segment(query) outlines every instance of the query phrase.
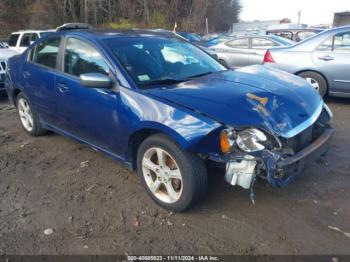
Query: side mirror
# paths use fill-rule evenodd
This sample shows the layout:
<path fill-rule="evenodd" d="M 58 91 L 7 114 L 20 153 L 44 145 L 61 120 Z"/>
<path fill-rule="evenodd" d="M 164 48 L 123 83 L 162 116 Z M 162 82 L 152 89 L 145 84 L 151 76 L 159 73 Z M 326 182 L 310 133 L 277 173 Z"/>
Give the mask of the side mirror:
<path fill-rule="evenodd" d="M 83 86 L 91 88 L 112 88 L 112 82 L 111 78 L 103 74 L 99 73 L 87 73 L 85 74 L 81 74 L 80 77 L 80 84 Z"/>

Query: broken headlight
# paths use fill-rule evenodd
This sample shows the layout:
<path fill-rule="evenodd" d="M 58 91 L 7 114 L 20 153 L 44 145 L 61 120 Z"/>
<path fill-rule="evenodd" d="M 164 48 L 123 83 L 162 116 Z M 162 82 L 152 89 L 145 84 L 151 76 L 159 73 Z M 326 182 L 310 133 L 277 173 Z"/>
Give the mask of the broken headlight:
<path fill-rule="evenodd" d="M 261 131 L 257 129 L 251 128 L 253 129 L 248 129 L 238 132 L 237 133 L 236 143 L 241 150 L 248 152 L 253 152 L 260 151 L 266 148 L 265 147 L 265 146 L 258 142 L 265 142 L 267 139 L 266 135 Z"/>
<path fill-rule="evenodd" d="M 221 152 L 225 153 L 229 152 L 233 145 L 235 144 L 242 150 L 246 152 L 253 152 L 260 151 L 265 149 L 265 145 L 261 142 L 267 141 L 267 136 L 263 132 L 258 129 L 254 128 L 248 128 L 250 129 L 245 129 L 241 131 L 236 131 L 232 129 L 224 129 L 221 133 L 220 140 Z"/>

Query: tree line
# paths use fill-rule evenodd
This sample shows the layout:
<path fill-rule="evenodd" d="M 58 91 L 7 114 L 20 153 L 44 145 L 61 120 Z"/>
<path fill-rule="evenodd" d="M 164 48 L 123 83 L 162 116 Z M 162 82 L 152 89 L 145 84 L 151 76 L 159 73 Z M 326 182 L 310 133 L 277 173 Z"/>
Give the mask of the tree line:
<path fill-rule="evenodd" d="M 240 5 L 239 0 L 0 0 L 0 36 L 4 37 L 12 31 L 22 29 L 45 29 L 54 28 L 64 23 L 71 22 L 87 22 L 98 28 L 161 28 L 172 29 L 176 21 L 178 31 L 205 32 L 205 19 L 208 18 L 208 24 L 210 32 L 223 31 L 227 31 L 234 22 L 237 22 L 240 9 Z"/>

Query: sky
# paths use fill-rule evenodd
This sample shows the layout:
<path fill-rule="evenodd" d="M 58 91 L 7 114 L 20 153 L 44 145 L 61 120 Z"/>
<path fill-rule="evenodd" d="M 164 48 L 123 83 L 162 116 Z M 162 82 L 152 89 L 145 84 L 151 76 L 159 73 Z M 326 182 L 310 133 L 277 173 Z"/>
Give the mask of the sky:
<path fill-rule="evenodd" d="M 240 18 L 243 21 L 266 20 L 272 20 L 286 18 L 290 18 L 293 22 L 297 23 L 298 16 L 297 14 L 300 9 L 301 11 L 301 23 L 310 25 L 325 24 L 332 23 L 334 12 L 345 11 L 350 11 L 350 0 L 240 0 L 243 9 Z"/>

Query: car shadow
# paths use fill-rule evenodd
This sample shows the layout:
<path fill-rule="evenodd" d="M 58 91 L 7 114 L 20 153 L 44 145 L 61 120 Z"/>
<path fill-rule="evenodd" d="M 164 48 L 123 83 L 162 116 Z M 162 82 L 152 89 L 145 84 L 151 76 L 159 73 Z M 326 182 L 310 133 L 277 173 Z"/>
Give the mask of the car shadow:
<path fill-rule="evenodd" d="M 326 103 L 333 104 L 338 104 L 345 105 L 350 104 L 350 98 L 338 97 L 326 97 L 325 100 Z"/>
<path fill-rule="evenodd" d="M 8 102 L 8 97 L 6 93 L 7 92 L 0 91 L 0 103 L 4 103 Z"/>

